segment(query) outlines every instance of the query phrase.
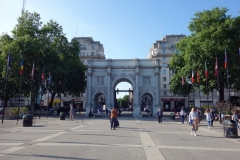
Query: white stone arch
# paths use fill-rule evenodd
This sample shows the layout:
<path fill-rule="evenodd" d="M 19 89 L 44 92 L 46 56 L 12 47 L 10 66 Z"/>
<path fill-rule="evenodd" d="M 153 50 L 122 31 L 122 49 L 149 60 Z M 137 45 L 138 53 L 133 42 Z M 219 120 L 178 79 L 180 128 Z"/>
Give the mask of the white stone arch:
<path fill-rule="evenodd" d="M 129 78 L 124 77 L 120 77 L 116 79 L 112 82 L 111 87 L 111 88 L 115 89 L 115 88 L 119 83 L 123 82 L 127 82 L 131 84 L 134 89 L 134 84 L 132 80 Z"/>
<path fill-rule="evenodd" d="M 93 101 L 92 110 L 93 112 L 97 112 L 98 106 L 97 107 L 98 103 L 97 101 L 98 99 L 97 98 L 102 95 L 104 95 L 104 100 L 106 100 L 105 96 L 106 98 L 106 94 L 105 94 L 101 92 L 95 92 L 92 96 L 92 101 L 93 99 L 92 103 Z"/>
<path fill-rule="evenodd" d="M 145 103 L 145 100 L 142 100 L 142 98 L 145 98 L 144 95 L 149 95 L 151 98 L 150 115 L 151 113 L 153 116 L 154 108 L 155 97 L 152 91 L 148 92 L 150 91 L 145 91 L 147 92 L 142 92 L 141 95 L 140 99 L 141 97 L 140 101 L 143 102 L 144 101 Z M 145 106 L 148 107 L 150 106 Z M 147 105 L 149 105 L 148 103 Z M 141 104 L 142 106 L 142 103 Z"/>
<path fill-rule="evenodd" d="M 153 60 L 151 59 L 106 59 L 102 60 L 88 60 L 87 81 L 87 99 L 85 109 L 86 107 L 86 116 L 92 106 L 93 108 L 95 95 L 102 92 L 106 98 L 106 108 L 112 108 L 116 97 L 114 90 L 118 83 L 123 82 L 127 82 L 131 84 L 133 88 L 133 116 L 141 116 L 141 111 L 140 98 L 143 93 L 147 90 L 152 97 L 153 101 L 153 115 L 160 106 L 160 71 L 161 67 L 158 59 Z"/>

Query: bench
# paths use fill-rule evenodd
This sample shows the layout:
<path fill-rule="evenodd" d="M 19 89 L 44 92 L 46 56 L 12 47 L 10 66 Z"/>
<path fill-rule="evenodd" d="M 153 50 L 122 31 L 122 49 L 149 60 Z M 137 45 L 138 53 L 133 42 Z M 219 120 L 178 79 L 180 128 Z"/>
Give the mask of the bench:
<path fill-rule="evenodd" d="M 102 118 L 106 115 L 102 113 L 94 113 L 94 117 L 95 119 L 97 115 L 98 117 L 101 116 Z"/>
<path fill-rule="evenodd" d="M 150 119 L 151 114 L 149 113 L 143 113 L 141 116 L 141 117 L 146 116 L 148 116 Z"/>

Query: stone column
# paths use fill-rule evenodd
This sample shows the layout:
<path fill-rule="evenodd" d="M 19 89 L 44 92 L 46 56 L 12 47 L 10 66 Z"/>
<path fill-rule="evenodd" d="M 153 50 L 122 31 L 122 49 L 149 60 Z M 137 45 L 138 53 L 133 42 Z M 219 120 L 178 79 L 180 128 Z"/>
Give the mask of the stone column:
<path fill-rule="evenodd" d="M 135 72 L 136 75 L 135 79 L 136 77 L 136 82 L 134 96 L 134 105 L 133 112 L 133 116 L 141 116 L 141 107 L 139 103 L 139 98 L 140 100 L 139 93 L 139 71 L 140 73 L 139 66 L 139 61 L 140 60 L 136 59 Z"/>
<path fill-rule="evenodd" d="M 91 92 L 92 86 L 92 69 L 91 65 L 88 66 L 87 77 L 87 98 L 86 107 L 85 105 L 86 111 L 85 116 L 88 116 L 91 106 L 92 108 L 91 99 L 91 94 L 92 90 Z M 92 109 L 93 111 L 93 108 Z"/>
<path fill-rule="evenodd" d="M 155 105 L 153 111 L 153 113 L 151 114 L 156 115 L 157 111 L 161 106 L 160 105 L 160 87 L 161 89 L 160 80 L 160 70 L 159 61 L 157 58 L 155 61 L 155 86 L 156 88 L 155 93 L 156 91 L 155 98 Z"/>
<path fill-rule="evenodd" d="M 107 71 L 107 100 L 106 107 L 109 109 L 107 110 L 111 109 L 112 105 L 111 104 L 111 67 L 109 64 Z"/>

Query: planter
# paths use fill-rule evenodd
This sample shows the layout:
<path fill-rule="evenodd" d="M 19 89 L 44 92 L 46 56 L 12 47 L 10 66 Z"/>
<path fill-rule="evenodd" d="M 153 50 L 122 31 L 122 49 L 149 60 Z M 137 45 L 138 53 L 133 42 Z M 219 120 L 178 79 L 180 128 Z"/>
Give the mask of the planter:
<path fill-rule="evenodd" d="M 24 115 L 23 118 L 23 127 L 27 127 L 32 126 L 32 124 L 33 116 L 29 114 L 28 115 Z"/>
<path fill-rule="evenodd" d="M 65 120 L 65 112 L 61 112 L 60 115 L 60 120 Z"/>

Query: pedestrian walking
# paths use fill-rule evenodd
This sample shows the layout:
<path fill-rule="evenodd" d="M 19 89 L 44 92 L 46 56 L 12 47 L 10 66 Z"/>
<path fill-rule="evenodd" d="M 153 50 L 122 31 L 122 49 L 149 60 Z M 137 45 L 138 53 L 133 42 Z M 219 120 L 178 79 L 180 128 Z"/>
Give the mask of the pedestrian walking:
<path fill-rule="evenodd" d="M 238 126 L 239 120 L 237 111 L 234 111 L 233 115 L 232 116 L 232 120 L 236 122 L 234 123 L 236 123 L 238 128 L 239 128 L 239 124 Z"/>
<path fill-rule="evenodd" d="M 89 113 L 89 117 L 92 117 L 92 108 L 90 107 Z"/>
<path fill-rule="evenodd" d="M 70 115 L 70 119 L 72 122 L 74 118 L 75 110 L 74 109 L 70 109 L 69 113 Z"/>
<path fill-rule="evenodd" d="M 202 114 L 200 109 L 198 107 L 197 109 L 199 120 L 199 122 L 202 121 Z"/>
<path fill-rule="evenodd" d="M 213 122 L 215 118 L 215 114 L 213 109 L 210 109 L 211 123 L 211 127 L 213 127 Z"/>
<path fill-rule="evenodd" d="M 107 118 L 108 116 L 108 109 L 106 107 L 105 112 Z"/>
<path fill-rule="evenodd" d="M 191 134 L 192 135 L 196 136 L 196 131 L 198 130 L 199 120 L 198 116 L 198 112 L 195 111 L 195 108 L 192 108 L 191 112 L 189 114 L 189 124 L 192 125 L 192 129 Z"/>
<path fill-rule="evenodd" d="M 180 120 L 182 124 L 184 124 L 184 120 L 186 115 L 186 112 L 185 112 L 183 107 L 182 106 L 180 113 Z"/>
<path fill-rule="evenodd" d="M 162 116 L 163 110 L 162 109 L 158 109 L 157 115 L 159 124 L 162 123 Z"/>
<path fill-rule="evenodd" d="M 212 128 L 211 127 L 211 119 L 212 121 L 211 116 L 209 110 L 207 109 L 204 114 L 206 116 L 206 120 L 208 124 L 208 129 Z"/>
<path fill-rule="evenodd" d="M 116 123 L 118 112 L 116 107 L 115 107 L 111 110 L 110 123 L 111 131 L 112 129 L 117 130 L 115 129 L 116 127 Z"/>

